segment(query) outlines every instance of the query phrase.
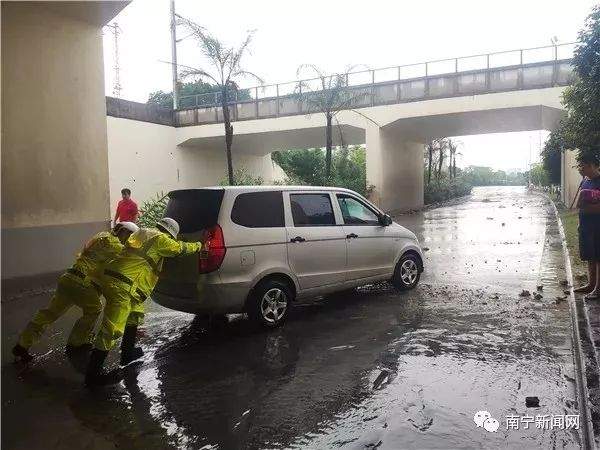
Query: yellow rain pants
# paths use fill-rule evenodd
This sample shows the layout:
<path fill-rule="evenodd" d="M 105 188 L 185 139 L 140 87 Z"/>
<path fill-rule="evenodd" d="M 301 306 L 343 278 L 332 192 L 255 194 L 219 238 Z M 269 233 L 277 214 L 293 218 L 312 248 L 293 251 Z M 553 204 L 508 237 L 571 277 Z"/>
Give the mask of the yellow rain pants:
<path fill-rule="evenodd" d="M 122 336 L 126 326 L 131 325 L 139 326 L 143 323 L 144 313 L 144 306 L 143 302 L 137 295 L 130 292 L 130 287 L 118 280 L 114 280 L 105 276 L 102 280 L 102 290 L 103 294 L 106 299 L 106 304 L 100 329 L 96 337 L 94 344 L 95 348 L 105 351 L 110 351 Z"/>
<path fill-rule="evenodd" d="M 68 344 L 75 346 L 91 343 L 93 330 L 102 309 L 102 305 L 99 294 L 93 286 L 81 282 L 66 272 L 59 279 L 56 291 L 48 306 L 38 311 L 22 333 L 18 344 L 27 349 L 39 341 L 46 328 L 64 314 L 74 305 L 82 309 L 83 313 L 82 317 L 75 323 L 68 339 Z"/>

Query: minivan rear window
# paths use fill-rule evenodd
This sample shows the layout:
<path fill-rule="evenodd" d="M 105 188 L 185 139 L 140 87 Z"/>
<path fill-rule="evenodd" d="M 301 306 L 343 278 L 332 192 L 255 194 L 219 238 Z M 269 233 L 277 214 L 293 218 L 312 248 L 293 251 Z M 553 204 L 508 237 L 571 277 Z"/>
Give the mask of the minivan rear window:
<path fill-rule="evenodd" d="M 193 233 L 209 227 L 213 226 L 217 223 L 220 209 L 224 193 L 224 189 L 190 189 L 173 191 L 169 193 L 169 200 L 166 208 L 165 217 L 170 217 L 176 220 L 180 224 L 180 233 Z"/>
<path fill-rule="evenodd" d="M 267 191 L 265 192 L 252 192 L 239 194 L 235 199 L 231 214 L 232 221 L 237 224 L 246 227 L 256 228 L 267 227 L 269 228 L 285 226 L 284 219 L 283 196 L 281 191 Z"/>

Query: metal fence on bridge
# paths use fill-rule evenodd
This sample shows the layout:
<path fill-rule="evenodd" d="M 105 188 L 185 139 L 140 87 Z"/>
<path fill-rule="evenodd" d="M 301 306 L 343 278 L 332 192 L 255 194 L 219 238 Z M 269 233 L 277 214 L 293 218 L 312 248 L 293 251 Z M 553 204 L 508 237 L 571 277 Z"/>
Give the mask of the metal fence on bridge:
<path fill-rule="evenodd" d="M 498 52 L 377 69 L 357 71 L 345 75 L 345 91 L 359 99 L 352 104 L 352 108 L 358 108 L 439 98 L 568 85 L 572 82 L 573 73 L 570 63 L 576 43 L 557 45 Z M 305 100 L 307 95 L 321 91 L 321 79 L 316 78 L 285 83 L 252 87 L 232 92 L 229 106 L 231 119 L 236 121 L 304 114 L 315 112 Z M 210 93 L 180 98 L 180 110 L 175 111 L 177 126 L 185 126 L 223 122 L 220 93 Z"/>

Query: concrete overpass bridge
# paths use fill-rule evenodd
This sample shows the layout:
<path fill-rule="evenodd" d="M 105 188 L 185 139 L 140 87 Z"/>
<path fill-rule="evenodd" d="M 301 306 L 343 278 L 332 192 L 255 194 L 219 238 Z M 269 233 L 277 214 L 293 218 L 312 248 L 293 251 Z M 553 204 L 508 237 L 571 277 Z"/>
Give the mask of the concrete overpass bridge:
<path fill-rule="evenodd" d="M 345 144 L 367 144 L 367 181 L 376 187 L 372 199 L 387 211 L 417 208 L 423 205 L 423 145 L 436 137 L 553 129 L 564 112 L 560 102 L 561 94 L 573 77 L 570 61 L 574 44 L 493 53 L 359 72 L 348 74 L 348 89 L 352 92 L 367 94 L 353 107 L 361 112 L 343 111 L 337 116 Z M 299 148 L 323 147 L 325 139 L 325 119 L 323 114 L 310 111 L 297 92 L 303 86 L 317 86 L 319 80 L 305 80 L 244 90 L 247 99 L 234 99 L 229 106 L 234 125 L 233 154 L 265 155 L 276 150 Z M 181 102 L 186 107 L 175 112 L 177 145 L 196 151 L 212 151 L 225 146 L 221 110 L 216 93 L 205 96 L 183 97 Z M 334 131 L 334 145 L 340 145 L 339 133 Z"/>

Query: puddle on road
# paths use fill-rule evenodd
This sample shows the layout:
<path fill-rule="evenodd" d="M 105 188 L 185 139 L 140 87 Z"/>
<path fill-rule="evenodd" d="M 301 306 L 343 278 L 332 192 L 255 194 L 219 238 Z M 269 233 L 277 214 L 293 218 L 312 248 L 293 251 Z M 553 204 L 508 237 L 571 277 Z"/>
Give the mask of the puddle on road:
<path fill-rule="evenodd" d="M 425 253 L 426 272 L 418 289 L 400 294 L 386 284 L 369 286 L 347 296 L 298 304 L 285 327 L 270 331 L 254 330 L 246 320 L 237 318 L 208 332 L 200 321 L 151 305 L 144 343 L 149 355 L 139 374 L 108 399 L 84 396 L 79 390 L 71 404 L 74 416 L 86 427 L 124 448 L 223 448 L 533 448 L 579 448 L 579 434 L 564 430 L 505 430 L 506 415 L 576 414 L 568 304 L 554 300 L 562 291 L 562 252 L 555 244 L 558 233 L 550 207 L 543 198 L 525 194 L 521 188 L 476 190 L 471 202 L 399 218 L 418 234 L 423 245 L 431 249 Z M 497 433 L 489 433 L 474 425 L 473 414 L 486 409 L 501 423 Z M 543 284 L 542 299 L 518 297 L 523 288 L 535 292 Z M 525 408 L 525 396 L 540 397 L 540 408 Z M 32 397 L 42 392 L 36 386 L 27 386 Z M 58 403 L 61 397 L 56 392 L 51 402 Z"/>

